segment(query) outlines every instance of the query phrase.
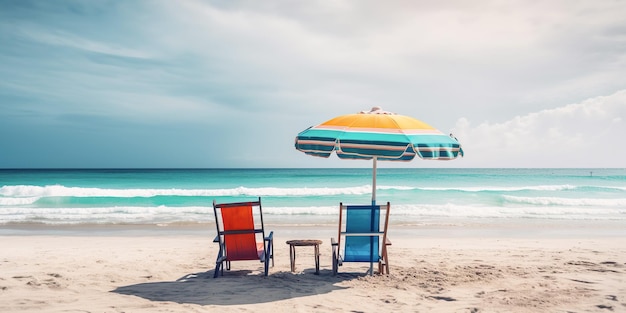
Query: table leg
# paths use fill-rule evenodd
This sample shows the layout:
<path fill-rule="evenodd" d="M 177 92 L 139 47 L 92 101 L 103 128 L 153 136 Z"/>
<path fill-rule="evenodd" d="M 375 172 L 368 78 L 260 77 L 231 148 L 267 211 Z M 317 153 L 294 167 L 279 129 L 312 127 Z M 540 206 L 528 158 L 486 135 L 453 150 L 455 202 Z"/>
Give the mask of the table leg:
<path fill-rule="evenodd" d="M 315 264 L 316 270 L 315 274 L 318 275 L 319 275 L 319 260 L 320 256 L 319 249 L 319 245 L 316 244 L 314 247 L 315 259 Z"/>
<path fill-rule="evenodd" d="M 291 272 L 295 272 L 295 247 L 294 245 L 290 245 L 290 258 Z"/>

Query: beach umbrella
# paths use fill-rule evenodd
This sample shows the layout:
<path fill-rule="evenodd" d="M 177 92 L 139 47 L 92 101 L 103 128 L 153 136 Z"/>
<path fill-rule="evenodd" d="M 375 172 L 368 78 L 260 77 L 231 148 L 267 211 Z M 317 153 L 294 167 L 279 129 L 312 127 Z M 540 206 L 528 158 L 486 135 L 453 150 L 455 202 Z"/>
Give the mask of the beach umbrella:
<path fill-rule="evenodd" d="M 378 107 L 374 107 L 369 111 L 364 111 L 354 114 L 341 115 L 316 126 L 312 126 L 298 134 L 295 140 L 295 148 L 309 155 L 328 158 L 334 151 L 340 159 L 373 160 L 372 204 L 376 204 L 376 181 L 377 161 L 412 161 L 417 154 L 421 159 L 436 160 L 452 160 L 463 154 L 460 144 L 452 135 L 447 135 L 427 124 L 414 118 L 385 111 Z"/>

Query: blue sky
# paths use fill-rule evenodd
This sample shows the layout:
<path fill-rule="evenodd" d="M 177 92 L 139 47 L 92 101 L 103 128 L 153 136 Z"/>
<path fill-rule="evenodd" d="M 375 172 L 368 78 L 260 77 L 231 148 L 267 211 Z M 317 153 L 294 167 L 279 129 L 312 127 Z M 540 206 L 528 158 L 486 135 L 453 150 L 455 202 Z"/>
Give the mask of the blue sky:
<path fill-rule="evenodd" d="M 296 133 L 338 115 L 366 110 L 374 106 L 422 120 L 445 132 L 453 132 L 463 146 L 467 156 L 450 162 L 422 161 L 390 166 L 429 167 L 625 167 L 626 149 L 623 144 L 626 125 L 626 2 L 622 1 L 306 1 L 62 1 L 0 1 L 0 168 L 81 167 L 370 167 L 370 162 L 312 158 L 293 149 Z"/>

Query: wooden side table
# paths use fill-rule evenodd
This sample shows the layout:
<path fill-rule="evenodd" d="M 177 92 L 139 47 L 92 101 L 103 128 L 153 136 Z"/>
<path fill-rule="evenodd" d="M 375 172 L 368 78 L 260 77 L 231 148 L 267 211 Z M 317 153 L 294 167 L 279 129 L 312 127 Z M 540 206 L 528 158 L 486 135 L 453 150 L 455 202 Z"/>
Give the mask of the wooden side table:
<path fill-rule="evenodd" d="M 315 266 L 316 270 L 314 274 L 319 275 L 319 259 L 320 255 L 319 250 L 319 245 L 323 242 L 320 240 L 290 240 L 285 242 L 290 245 L 290 257 L 291 271 L 295 273 L 295 261 L 296 257 L 295 246 L 314 246 L 314 250 Z"/>

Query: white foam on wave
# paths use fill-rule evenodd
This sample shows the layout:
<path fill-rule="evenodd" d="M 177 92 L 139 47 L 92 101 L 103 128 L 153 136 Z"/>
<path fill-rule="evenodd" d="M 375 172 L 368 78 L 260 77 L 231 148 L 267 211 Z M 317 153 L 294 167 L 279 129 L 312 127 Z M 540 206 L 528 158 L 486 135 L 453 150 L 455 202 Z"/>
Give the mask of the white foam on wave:
<path fill-rule="evenodd" d="M 605 207 L 626 206 L 626 199 L 622 198 L 609 199 L 605 198 L 602 199 L 598 198 L 572 198 L 550 197 L 523 197 L 503 195 L 502 197 L 508 202 L 512 203 L 548 206 L 590 206 Z"/>
<path fill-rule="evenodd" d="M 312 206 L 310 207 L 273 207 L 263 208 L 263 212 L 271 215 L 283 215 L 287 216 L 304 215 L 338 215 L 338 206 Z"/>
<path fill-rule="evenodd" d="M 371 185 L 366 185 L 347 187 L 307 187 L 293 188 L 271 187 L 243 187 L 216 189 L 182 189 L 178 188 L 164 189 L 115 189 L 80 187 L 69 187 L 61 185 L 34 186 L 29 185 L 0 186 L 0 205 L 11 205 L 11 201 L 20 201 L 25 204 L 32 203 L 40 198 L 49 197 L 117 197 L 121 198 L 167 196 L 198 196 L 205 197 L 228 196 L 273 196 L 277 197 L 284 196 L 323 196 L 346 195 L 363 195 L 371 193 Z M 553 191 L 570 190 L 583 187 L 570 185 L 551 185 L 508 187 L 488 187 L 483 186 L 471 187 L 422 187 L 400 186 L 383 186 L 377 186 L 377 190 L 394 190 L 407 191 L 411 190 L 440 191 L 485 192 L 545 191 Z M 589 187 L 596 188 L 622 190 L 626 190 L 626 187 Z M 22 200 L 8 200 L 12 198 L 17 198 Z"/>
<path fill-rule="evenodd" d="M 169 207 L 165 206 L 149 207 L 129 207 L 69 208 L 42 208 L 12 207 L 0 209 L 0 224 L 13 223 L 28 223 L 32 222 L 50 224 L 114 224 L 118 223 L 133 224 L 157 224 L 183 222 L 195 222 L 212 223 L 214 219 L 212 207 L 193 206 L 189 207 Z M 460 205 L 456 204 L 433 205 L 412 204 L 392 204 L 391 215 L 392 222 L 415 221 L 425 218 L 521 218 L 544 219 L 579 220 L 626 220 L 626 207 L 613 208 L 548 206 L 505 207 Z M 278 220 L 300 224 L 306 224 L 309 217 L 319 217 L 336 218 L 338 211 L 338 206 L 282 207 L 264 207 L 263 211 L 266 216 L 265 221 Z"/>
<path fill-rule="evenodd" d="M 28 205 L 34 203 L 41 198 L 38 197 L 26 197 L 22 198 L 4 197 L 0 197 L 0 206 L 24 205 Z"/>
<path fill-rule="evenodd" d="M 367 185 L 362 186 L 337 188 L 319 187 L 288 188 L 268 187 L 248 188 L 250 187 L 241 187 L 225 189 L 179 189 L 175 188 L 169 189 L 108 189 L 102 188 L 68 187 L 60 185 L 39 186 L 20 185 L 16 186 L 6 186 L 0 187 L 0 196 L 17 198 L 34 197 L 126 197 L 124 198 L 137 197 L 172 196 L 304 196 L 361 195 L 371 193 L 371 186 Z"/>
<path fill-rule="evenodd" d="M 128 207 L 72 208 L 3 208 L 0 212 L 0 224 L 15 223 L 73 224 L 156 224 L 200 222 L 209 223 L 214 222 L 213 207 L 169 207 L 165 206 L 151 207 Z M 337 207 L 264 207 L 264 215 L 299 219 L 305 216 L 334 216 L 337 212 Z"/>
<path fill-rule="evenodd" d="M 118 223 L 141 224 L 151 224 L 181 222 L 210 222 L 214 220 L 212 207 L 177 207 L 175 208 L 162 206 L 156 207 L 110 207 L 88 208 L 3 208 L 0 212 L 0 224 L 20 222 L 35 222 L 49 224 L 114 224 Z"/>
<path fill-rule="evenodd" d="M 507 187 L 497 186 L 487 186 L 465 187 L 422 187 L 418 189 L 428 191 L 453 191 L 476 192 L 498 192 L 531 191 L 553 191 L 572 190 L 580 187 L 572 185 L 565 184 L 567 185 L 549 185 L 527 186 L 511 186 Z"/>
<path fill-rule="evenodd" d="M 578 207 L 550 207 L 542 206 L 520 207 L 473 206 L 450 204 L 443 205 L 397 205 L 393 207 L 393 214 L 411 217 L 436 217 L 473 218 L 526 218 L 549 219 L 576 220 L 626 220 L 626 207 L 616 208 Z"/>

